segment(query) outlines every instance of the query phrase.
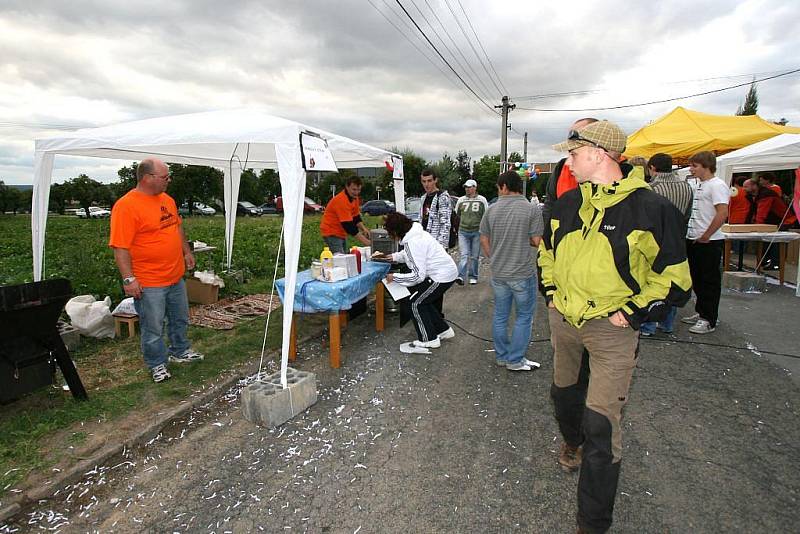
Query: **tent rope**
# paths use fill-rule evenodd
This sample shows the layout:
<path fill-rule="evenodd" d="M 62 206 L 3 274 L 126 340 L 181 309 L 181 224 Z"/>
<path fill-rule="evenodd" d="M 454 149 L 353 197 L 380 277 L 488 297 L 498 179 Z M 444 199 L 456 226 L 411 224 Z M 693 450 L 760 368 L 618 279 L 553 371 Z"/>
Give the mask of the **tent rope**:
<path fill-rule="evenodd" d="M 258 381 L 262 381 L 262 372 L 270 319 L 275 290 L 278 266 L 279 265 L 285 226 L 285 218 L 281 226 L 278 250 L 276 256 L 275 267 L 271 291 L 263 339 L 262 344 L 259 368 L 257 376 Z"/>

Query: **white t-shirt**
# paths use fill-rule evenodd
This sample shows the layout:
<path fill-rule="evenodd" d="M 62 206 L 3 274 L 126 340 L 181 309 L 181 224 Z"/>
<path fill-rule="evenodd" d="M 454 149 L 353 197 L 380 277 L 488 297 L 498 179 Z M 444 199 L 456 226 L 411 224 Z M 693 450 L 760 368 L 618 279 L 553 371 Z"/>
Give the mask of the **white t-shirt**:
<path fill-rule="evenodd" d="M 691 215 L 687 227 L 687 238 L 692 240 L 700 238 L 708 228 L 717 212 L 715 206 L 721 204 L 728 205 L 730 198 L 730 190 L 723 180 L 713 177 L 705 182 L 698 179 L 690 179 L 686 181 L 692 186 L 694 196 Z M 714 240 L 720 240 L 725 238 L 719 228 L 709 239 Z"/>

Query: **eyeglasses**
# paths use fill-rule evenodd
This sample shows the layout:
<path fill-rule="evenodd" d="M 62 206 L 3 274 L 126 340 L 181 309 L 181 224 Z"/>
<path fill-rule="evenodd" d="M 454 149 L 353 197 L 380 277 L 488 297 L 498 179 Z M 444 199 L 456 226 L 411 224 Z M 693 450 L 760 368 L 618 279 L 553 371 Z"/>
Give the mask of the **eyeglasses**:
<path fill-rule="evenodd" d="M 597 148 L 607 151 L 607 149 L 595 142 L 586 138 L 581 136 L 579 131 L 574 130 L 570 130 L 568 136 L 568 140 L 577 141 L 582 141 L 588 143 Z"/>
<path fill-rule="evenodd" d="M 170 174 L 162 175 L 157 175 L 153 173 L 148 173 L 152 176 L 165 180 L 171 180 L 172 176 Z"/>

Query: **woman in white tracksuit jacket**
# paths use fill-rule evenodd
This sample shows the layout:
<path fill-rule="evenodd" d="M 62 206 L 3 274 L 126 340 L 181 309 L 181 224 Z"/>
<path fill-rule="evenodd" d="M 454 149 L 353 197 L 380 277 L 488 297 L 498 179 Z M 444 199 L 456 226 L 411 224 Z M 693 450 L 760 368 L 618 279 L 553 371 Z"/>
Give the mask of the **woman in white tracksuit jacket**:
<path fill-rule="evenodd" d="M 410 269 L 409 273 L 396 273 L 387 275 L 387 279 L 408 287 L 411 293 L 409 300 L 413 320 L 418 340 L 411 343 L 417 347 L 436 348 L 440 346 L 441 340 L 454 337 L 454 331 L 444 320 L 440 312 L 443 295 L 452 285 L 458 275 L 458 270 L 456 264 L 443 247 L 435 238 L 425 231 L 419 223 L 415 223 L 400 213 L 391 213 L 386 216 L 384 227 L 392 238 L 400 241 L 404 247 L 402 251 L 392 254 L 391 258 L 393 262 L 405 263 Z"/>

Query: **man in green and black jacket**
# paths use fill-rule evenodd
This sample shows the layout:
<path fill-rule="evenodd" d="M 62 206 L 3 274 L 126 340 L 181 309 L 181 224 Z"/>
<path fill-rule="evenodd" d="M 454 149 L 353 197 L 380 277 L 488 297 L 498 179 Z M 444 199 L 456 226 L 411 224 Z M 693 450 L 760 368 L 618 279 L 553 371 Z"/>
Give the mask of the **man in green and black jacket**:
<path fill-rule="evenodd" d="M 569 140 L 553 147 L 559 151 L 569 151 L 567 162 L 580 186 L 562 195 L 553 206 L 549 225 L 545 227 L 539 259 L 547 302 L 554 355 L 553 389 L 568 388 L 576 384 L 584 348 L 590 353 L 591 375 L 581 424 L 584 438 L 578 490 L 578 527 L 583 532 L 605 532 L 611 525 L 621 457 L 621 411 L 626 402 L 637 354 L 640 323 L 662 319 L 673 305 L 681 306 L 689 299 L 691 285 L 684 241 L 682 215 L 667 199 L 653 192 L 640 176 L 630 174 L 624 179 L 618 161 L 625 148 L 626 135 L 619 127 L 607 121 L 597 121 L 569 134 Z M 562 430 L 571 421 L 581 421 L 567 412 L 576 408 L 558 406 L 558 396 L 554 395 L 556 417 Z"/>

